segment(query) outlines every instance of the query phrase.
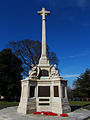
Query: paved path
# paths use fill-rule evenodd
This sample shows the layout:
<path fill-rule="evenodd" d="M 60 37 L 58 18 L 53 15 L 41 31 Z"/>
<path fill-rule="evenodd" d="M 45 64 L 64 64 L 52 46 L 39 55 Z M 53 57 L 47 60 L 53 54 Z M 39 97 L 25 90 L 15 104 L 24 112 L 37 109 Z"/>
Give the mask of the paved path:
<path fill-rule="evenodd" d="M 0 120 L 82 120 L 86 118 L 90 117 L 90 111 L 85 109 L 80 109 L 70 113 L 67 114 L 70 116 L 65 118 L 63 117 L 58 116 L 60 115 L 56 116 L 47 116 L 37 115 L 29 114 L 31 115 L 26 115 L 20 114 L 16 112 L 17 107 L 7 107 L 9 108 L 5 108 L 1 110 L 0 111 Z"/>

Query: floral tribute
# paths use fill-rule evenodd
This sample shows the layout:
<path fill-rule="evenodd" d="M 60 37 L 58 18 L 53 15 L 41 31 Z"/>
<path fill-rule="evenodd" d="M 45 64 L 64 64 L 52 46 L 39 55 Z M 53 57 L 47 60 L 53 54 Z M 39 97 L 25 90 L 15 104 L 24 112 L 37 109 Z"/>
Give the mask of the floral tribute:
<path fill-rule="evenodd" d="M 49 116 L 47 115 L 53 116 L 57 116 L 57 114 L 52 112 L 49 112 L 43 111 L 41 112 L 34 112 L 33 114 L 37 115 L 35 114 L 40 115 L 38 114 Z"/>
<path fill-rule="evenodd" d="M 39 115 L 42 114 L 40 115 L 51 116 L 57 116 L 59 114 L 51 112 L 41 111 L 43 112 L 36 112 L 32 113 L 35 115 Z M 60 114 L 61 117 L 68 117 L 68 115 L 66 114 Z"/>
<path fill-rule="evenodd" d="M 32 114 L 41 114 L 41 112 L 35 112 Z"/>
<path fill-rule="evenodd" d="M 68 117 L 68 115 L 66 114 L 60 114 L 61 117 Z"/>

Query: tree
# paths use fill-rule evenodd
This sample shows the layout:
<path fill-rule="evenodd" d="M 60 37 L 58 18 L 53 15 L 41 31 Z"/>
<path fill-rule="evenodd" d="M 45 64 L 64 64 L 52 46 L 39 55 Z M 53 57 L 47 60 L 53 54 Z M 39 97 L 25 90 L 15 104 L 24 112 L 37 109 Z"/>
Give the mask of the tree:
<path fill-rule="evenodd" d="M 67 94 L 69 99 L 73 99 L 73 91 L 70 86 L 67 86 Z"/>
<path fill-rule="evenodd" d="M 79 76 L 75 82 L 74 81 L 75 89 L 73 90 L 74 94 L 74 97 L 85 98 L 90 98 L 90 69 L 86 69 L 85 73 L 81 74 L 80 77 Z"/>
<path fill-rule="evenodd" d="M 29 70 L 32 68 L 32 64 L 36 65 L 37 64 L 38 64 L 41 53 L 41 43 L 39 41 L 35 41 L 27 39 L 26 40 L 22 40 L 15 42 L 13 41 L 8 43 L 8 46 L 11 50 L 12 48 L 13 53 L 21 59 L 23 64 L 24 73 L 23 73 L 25 76 L 28 75 Z M 56 57 L 56 53 L 52 52 L 50 52 L 48 45 L 47 47 L 47 55 L 50 61 L 50 64 L 57 64 L 58 66 L 58 58 Z"/>
<path fill-rule="evenodd" d="M 21 84 L 20 81 L 22 78 L 21 73 L 23 70 L 21 66 L 22 66 L 22 62 L 21 61 L 18 57 L 14 55 L 10 49 L 5 49 L 1 51 L 0 54 L 0 95 L 4 96 L 6 101 L 7 99 L 8 101 L 12 100 L 19 99 L 20 95 L 20 91 L 21 87 L 20 89 Z"/>

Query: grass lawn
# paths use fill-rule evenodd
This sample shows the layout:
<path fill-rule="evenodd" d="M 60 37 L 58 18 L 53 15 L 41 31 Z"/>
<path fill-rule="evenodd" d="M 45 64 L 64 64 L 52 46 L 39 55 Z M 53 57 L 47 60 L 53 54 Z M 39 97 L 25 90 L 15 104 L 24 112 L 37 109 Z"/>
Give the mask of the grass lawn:
<path fill-rule="evenodd" d="M 12 102 L 0 101 L 0 109 L 2 109 L 8 107 L 14 106 L 18 106 L 19 103 L 17 102 Z"/>
<path fill-rule="evenodd" d="M 82 108 L 90 110 L 90 101 L 71 101 L 69 102 L 71 107 L 71 111 L 73 111 L 77 109 Z"/>
<path fill-rule="evenodd" d="M 68 102 L 70 103 L 70 105 L 74 106 L 72 105 L 76 106 L 74 105 L 79 106 L 84 106 L 90 104 L 90 101 L 72 101 Z"/>

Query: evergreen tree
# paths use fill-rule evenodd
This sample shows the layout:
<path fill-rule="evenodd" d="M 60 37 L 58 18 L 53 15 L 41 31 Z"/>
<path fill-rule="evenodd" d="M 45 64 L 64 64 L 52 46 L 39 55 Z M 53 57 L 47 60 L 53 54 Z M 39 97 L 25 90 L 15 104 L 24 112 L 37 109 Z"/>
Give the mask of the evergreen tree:
<path fill-rule="evenodd" d="M 81 74 L 79 78 L 75 81 L 74 86 L 75 84 L 75 89 L 73 90 L 74 92 L 74 97 L 85 98 L 90 98 L 90 69 L 88 69 L 84 72 L 86 73 Z"/>
<path fill-rule="evenodd" d="M 5 49 L 1 51 L 0 54 L 0 95 L 4 96 L 6 98 L 4 99 L 9 101 L 12 100 L 16 100 L 14 99 L 18 100 L 20 96 L 20 92 L 21 88 L 20 87 L 21 85 L 20 80 L 22 79 L 21 72 L 23 71 L 22 67 L 22 63 L 20 59 L 16 56 L 14 55 L 10 49 Z"/>

